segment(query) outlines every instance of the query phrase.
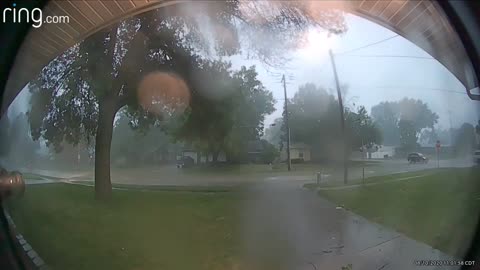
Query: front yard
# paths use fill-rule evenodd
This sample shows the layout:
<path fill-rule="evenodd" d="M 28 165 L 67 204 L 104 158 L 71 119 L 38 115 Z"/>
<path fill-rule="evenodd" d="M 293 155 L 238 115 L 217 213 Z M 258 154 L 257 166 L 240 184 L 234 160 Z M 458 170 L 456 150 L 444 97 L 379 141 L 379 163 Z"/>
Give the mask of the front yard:
<path fill-rule="evenodd" d="M 415 173 L 423 176 L 402 181 L 390 182 L 396 178 L 411 177 L 414 173 L 399 174 L 371 179 L 366 182 L 387 182 L 382 184 L 338 190 L 319 190 L 320 195 L 370 220 L 387 226 L 449 254 L 457 256 L 462 256 L 469 244 L 477 222 L 480 206 L 480 170 L 476 168 L 468 168 L 466 169 L 441 169 Z"/>
<path fill-rule="evenodd" d="M 58 183 L 29 186 L 23 198 L 8 201 L 8 207 L 18 229 L 53 270 L 130 269 L 136 270 L 165 269 L 173 270 L 188 269 L 222 270 L 231 269 L 252 269 L 242 267 L 242 234 L 240 226 L 244 224 L 241 213 L 246 201 L 242 189 L 226 188 L 216 189 L 208 187 L 195 188 L 179 187 L 159 187 L 155 190 L 146 190 L 141 187 L 129 186 L 135 190 L 114 190 L 112 200 L 106 204 L 94 201 L 91 187 Z M 374 222 L 383 224 L 419 241 L 424 242 L 449 254 L 460 257 L 468 246 L 477 221 L 480 204 L 480 185 L 478 181 L 480 173 L 478 169 L 442 169 L 416 173 L 423 176 L 402 181 L 381 183 L 376 185 L 338 190 L 319 190 L 320 195 Z M 368 180 L 377 183 L 413 175 L 409 173 L 392 175 Z"/>
<path fill-rule="evenodd" d="M 179 269 L 231 269 L 235 263 L 239 239 L 236 227 L 238 223 L 237 208 L 241 199 L 239 194 L 232 192 L 132 191 L 114 191 L 112 200 L 108 204 L 98 203 L 93 200 L 91 188 L 64 184 L 30 185 L 24 197 L 9 203 L 9 209 L 18 229 L 52 269 L 86 270 L 101 269 L 133 269 L 137 270 L 166 269 L 172 270 Z"/>

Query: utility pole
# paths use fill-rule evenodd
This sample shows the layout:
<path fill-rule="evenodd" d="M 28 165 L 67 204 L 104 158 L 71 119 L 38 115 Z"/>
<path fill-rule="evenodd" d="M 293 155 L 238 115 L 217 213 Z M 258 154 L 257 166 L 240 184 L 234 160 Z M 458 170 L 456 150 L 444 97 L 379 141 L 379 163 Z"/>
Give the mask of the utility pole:
<path fill-rule="evenodd" d="M 282 78 L 284 91 L 285 107 L 284 109 L 285 113 L 284 120 L 286 128 L 287 138 L 287 163 L 288 171 L 292 170 L 291 169 L 290 147 L 290 133 L 288 117 L 288 102 L 287 95 L 286 84 L 285 75 L 283 75 Z"/>
<path fill-rule="evenodd" d="M 341 134 L 341 135 L 343 142 L 343 156 L 344 178 L 344 184 L 347 184 L 348 180 L 347 148 L 346 144 L 345 135 L 345 127 L 344 110 L 342 98 L 339 81 L 338 77 L 333 53 L 331 49 L 329 51 L 333 71 L 335 80 L 338 99 L 340 112 Z"/>
<path fill-rule="evenodd" d="M 449 120 L 450 130 L 449 128 L 449 133 L 450 145 L 453 145 L 454 142 L 453 141 L 454 139 L 452 135 L 452 120 L 451 116 L 452 112 L 449 108 L 448 110 Z"/>
<path fill-rule="evenodd" d="M 362 184 L 365 184 L 365 154 L 368 154 L 368 151 L 366 145 L 364 148 L 364 144 L 363 135 L 361 134 L 362 151 Z"/>

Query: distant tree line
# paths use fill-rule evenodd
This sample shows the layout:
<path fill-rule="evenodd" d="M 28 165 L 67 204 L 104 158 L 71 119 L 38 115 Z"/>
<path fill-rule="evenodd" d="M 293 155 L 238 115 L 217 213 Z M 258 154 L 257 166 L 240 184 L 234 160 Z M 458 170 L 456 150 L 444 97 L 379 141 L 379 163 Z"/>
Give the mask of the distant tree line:
<path fill-rule="evenodd" d="M 343 140 L 341 136 L 338 101 L 335 96 L 329 93 L 326 89 L 311 83 L 300 86 L 294 97 L 288 100 L 289 122 L 291 142 L 303 143 L 307 144 L 310 148 L 313 161 L 330 160 L 340 160 L 342 157 L 341 149 L 345 143 L 350 151 L 366 150 L 382 143 L 382 136 L 380 131 L 364 107 L 360 106 L 355 110 L 345 107 L 346 141 Z M 280 149 L 284 151 L 286 139 L 286 129 L 283 118 L 279 118 L 274 121 L 275 124 L 267 129 L 266 136 L 271 142 L 277 143 Z"/>

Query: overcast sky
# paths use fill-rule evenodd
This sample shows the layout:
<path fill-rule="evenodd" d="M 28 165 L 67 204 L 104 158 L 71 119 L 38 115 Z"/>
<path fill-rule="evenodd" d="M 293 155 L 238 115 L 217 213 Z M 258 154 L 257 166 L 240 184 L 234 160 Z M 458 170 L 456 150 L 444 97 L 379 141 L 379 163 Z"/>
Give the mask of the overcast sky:
<path fill-rule="evenodd" d="M 451 111 L 451 120 L 454 128 L 465 122 L 475 123 L 478 119 L 478 102 L 472 101 L 467 97 L 464 86 L 444 67 L 437 60 L 402 58 L 378 58 L 351 56 L 352 55 L 401 55 L 430 57 L 426 52 L 402 37 L 398 36 L 389 40 L 373 46 L 350 53 L 350 56 L 344 55 L 335 56 L 340 82 L 349 86 L 344 102 L 349 106 L 356 105 L 363 105 L 370 111 L 371 107 L 382 101 L 400 100 L 404 97 L 420 99 L 428 103 L 429 107 L 440 116 L 439 126 L 443 128 L 450 128 L 449 111 Z M 310 82 L 326 88 L 334 88 L 333 74 L 328 54 L 329 47 L 337 54 L 347 51 L 394 36 L 393 32 L 379 25 L 357 16 L 348 14 L 346 18 L 348 25 L 348 32 L 340 36 L 327 37 L 325 33 L 312 32 L 311 43 L 296 52 L 294 61 L 289 64 L 290 69 L 278 71 L 281 73 L 285 72 L 289 78 L 291 74 L 295 78 L 288 81 L 288 98 L 292 97 L 300 85 Z M 265 68 L 260 62 L 251 60 L 244 60 L 242 56 L 231 57 L 234 68 L 238 68 L 243 65 L 256 65 L 260 79 L 268 89 L 272 91 L 277 100 L 276 111 L 266 119 L 266 127 L 276 118 L 281 117 L 283 102 L 283 91 L 280 79 L 267 72 Z M 21 111 L 25 111 L 28 101 L 29 91 L 25 89 L 17 98 L 9 110 L 10 117 Z M 435 90 L 431 89 L 442 89 L 459 93 Z"/>
<path fill-rule="evenodd" d="M 454 127 L 466 122 L 476 123 L 478 116 L 477 110 L 479 103 L 469 99 L 465 91 L 465 87 L 441 64 L 437 60 L 402 58 L 376 58 L 340 55 L 335 57 L 340 82 L 349 86 L 345 101 L 349 106 L 356 105 L 364 105 L 369 112 L 371 107 L 382 101 L 398 100 L 406 97 L 420 99 L 428 103 L 430 108 L 439 115 L 439 125 L 444 128 L 450 127 L 448 110 L 450 110 L 452 123 Z M 329 47 L 337 54 L 394 36 L 395 33 L 379 25 L 357 16 L 348 14 L 346 18 L 348 25 L 348 32 L 340 36 L 335 36 L 329 39 L 323 34 L 312 35 L 312 43 L 297 52 L 295 61 L 291 63 L 286 74 L 293 75 L 294 79 L 289 81 L 287 88 L 289 98 L 293 96 L 299 85 L 311 82 L 326 88 L 334 88 L 333 74 L 328 54 Z M 353 55 L 400 55 L 430 57 L 426 52 L 401 36 L 398 36 L 382 43 L 349 53 Z M 257 61 L 244 60 L 240 57 L 234 57 L 232 63 L 237 68 L 243 65 L 249 65 L 256 64 L 260 78 L 266 87 L 272 91 L 277 101 L 276 107 L 277 111 L 267 118 L 267 127 L 276 117 L 281 117 L 283 102 L 283 89 L 279 79 L 268 73 L 262 64 Z M 431 89 L 443 89 L 460 93 L 441 91 Z"/>

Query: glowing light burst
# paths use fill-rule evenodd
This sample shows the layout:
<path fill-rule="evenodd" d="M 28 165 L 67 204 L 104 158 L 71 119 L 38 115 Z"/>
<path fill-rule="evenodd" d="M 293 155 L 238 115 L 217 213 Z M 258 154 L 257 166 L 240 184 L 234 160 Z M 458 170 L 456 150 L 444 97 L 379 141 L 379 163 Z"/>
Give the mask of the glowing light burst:
<path fill-rule="evenodd" d="M 308 61 L 323 59 L 328 55 L 328 50 L 332 48 L 336 44 L 336 39 L 333 35 L 329 35 L 329 33 L 324 31 L 320 31 L 315 29 L 310 29 L 306 34 L 306 41 L 305 45 L 298 49 L 298 52 L 301 58 Z"/>

